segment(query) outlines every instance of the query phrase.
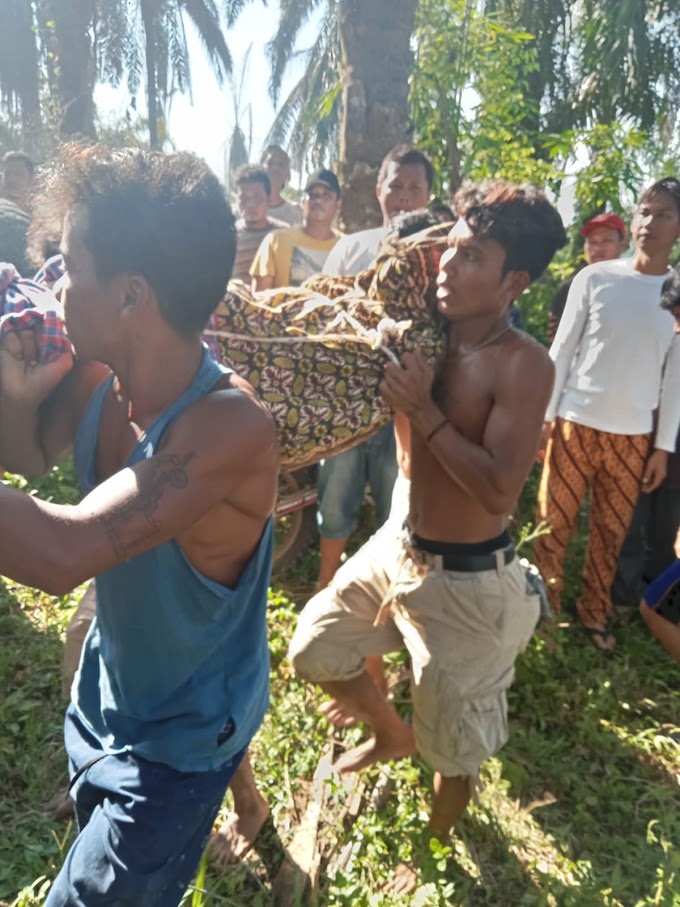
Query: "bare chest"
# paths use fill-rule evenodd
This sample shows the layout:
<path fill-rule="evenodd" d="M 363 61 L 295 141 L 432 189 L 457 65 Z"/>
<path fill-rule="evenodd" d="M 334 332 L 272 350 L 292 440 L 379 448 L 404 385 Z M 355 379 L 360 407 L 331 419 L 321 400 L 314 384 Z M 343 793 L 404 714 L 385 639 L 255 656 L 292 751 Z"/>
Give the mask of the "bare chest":
<path fill-rule="evenodd" d="M 479 353 L 473 353 L 467 356 L 448 357 L 444 360 L 437 374 L 433 388 L 433 398 L 457 430 L 468 439 L 480 443 L 493 405 L 494 395 L 494 357 L 484 356 Z"/>

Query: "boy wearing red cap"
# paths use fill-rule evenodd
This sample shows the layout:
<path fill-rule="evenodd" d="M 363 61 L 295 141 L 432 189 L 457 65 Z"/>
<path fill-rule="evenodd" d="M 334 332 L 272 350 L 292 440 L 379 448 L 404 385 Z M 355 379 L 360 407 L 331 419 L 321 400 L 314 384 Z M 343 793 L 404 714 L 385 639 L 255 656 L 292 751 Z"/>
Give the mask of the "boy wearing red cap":
<path fill-rule="evenodd" d="M 601 213 L 588 220 L 581 229 L 580 233 L 584 238 L 584 245 L 583 256 L 588 265 L 619 258 L 626 248 L 626 230 L 625 223 L 618 215 L 611 213 Z M 548 330 L 548 340 L 553 341 L 567 301 L 568 294 L 576 273 L 559 285 L 551 303 L 550 320 Z"/>

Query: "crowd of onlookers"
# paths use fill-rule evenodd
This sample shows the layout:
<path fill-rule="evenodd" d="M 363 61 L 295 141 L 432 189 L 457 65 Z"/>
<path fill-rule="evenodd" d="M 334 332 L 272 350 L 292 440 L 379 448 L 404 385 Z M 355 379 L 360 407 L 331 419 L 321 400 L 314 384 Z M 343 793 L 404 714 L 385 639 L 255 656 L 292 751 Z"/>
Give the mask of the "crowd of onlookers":
<path fill-rule="evenodd" d="M 507 688 L 539 618 L 539 595 L 515 549 L 507 525 L 537 453 L 543 464 L 536 519 L 548 529 L 535 539 L 534 554 L 555 614 L 561 609 L 565 552 L 588 492 L 590 524 L 577 621 L 599 650 L 615 650 L 615 609 L 637 604 L 652 633 L 680 661 L 677 457 L 680 411 L 680 272 L 669 265 L 680 234 L 680 180 L 666 176 L 642 192 L 628 228 L 617 214 L 601 212 L 582 225 L 585 263 L 552 302 L 551 352 L 513 327 L 517 301 L 566 241 L 565 225 L 541 189 L 496 180 L 458 193 L 449 208 L 430 210 L 434 174 L 430 160 L 416 147 L 400 145 L 388 152 L 377 172 L 375 189 L 382 222 L 346 236 L 338 230 L 342 188 L 333 170 L 322 168 L 307 177 L 300 206 L 283 196 L 291 164 L 282 148 L 268 147 L 261 166 L 248 166 L 236 175 L 237 225 L 218 181 L 203 163 L 186 155 L 110 155 L 106 148 L 64 149 L 63 169 L 51 172 L 56 197 L 64 192 L 61 299 L 68 337 L 64 373 L 32 359 L 12 326 L 2 360 L 2 460 L 8 467 L 45 469 L 73 445 L 85 503 L 66 509 L 5 488 L 3 573 L 57 593 L 98 576 L 84 624 L 94 623 L 85 641 L 67 632 L 68 672 L 79 662 L 65 725 L 79 834 L 47 903 L 109 903 L 93 897 L 124 890 L 115 902 L 140 903 L 138 871 L 152 842 L 161 856 L 143 869 L 154 903 L 177 903 L 200 856 L 228 783 L 234 798 L 234 812 L 213 838 L 213 857 L 224 863 L 238 861 L 253 844 L 270 811 L 257 787 L 247 748 L 266 710 L 268 675 L 266 607 L 273 538 L 271 519 L 279 460 L 274 425 L 254 390 L 201 346 L 201 332 L 221 297 L 235 257 L 234 277 L 259 292 L 298 285 L 317 272 L 349 278 L 373 265 L 385 241 L 439 221 L 452 222 L 437 267 L 436 316 L 445 328 L 444 352 L 435 367 L 416 350 L 381 368 L 383 397 L 396 419 L 368 440 L 320 463 L 318 516 L 321 552 L 317 594 L 301 613 L 289 654 L 294 670 L 332 697 L 321 709 L 337 725 L 363 720 L 372 736 L 334 763 L 340 773 L 420 752 L 436 773 L 429 831 L 443 842 L 467 807 L 480 766 L 507 740 Z M 31 216 L 32 161 L 20 153 L 3 157 L 0 221 L 25 232 Z M 380 657 L 405 646 L 411 656 L 413 723 L 404 722 L 388 698 Z M 338 571 L 368 484 L 381 530 Z M 26 562 L 26 540 L 37 535 L 58 547 L 47 568 Z M 396 894 L 413 890 L 416 872 L 404 863 L 390 885 Z M 27 271 L 21 252 L 0 237 L 0 259 L 12 257 Z"/>
<path fill-rule="evenodd" d="M 377 174 L 376 193 L 382 223 L 345 236 L 338 228 L 342 210 L 341 185 L 331 169 L 322 168 L 309 175 L 298 203 L 283 194 L 291 178 L 291 161 L 284 149 L 273 144 L 265 149 L 260 163 L 242 167 L 233 178 L 237 247 L 232 278 L 249 284 L 253 292 L 300 284 L 317 272 L 341 276 L 355 275 L 373 263 L 384 239 L 411 212 L 429 213 L 430 222 L 455 220 L 454 210 L 432 197 L 434 174 L 430 159 L 418 149 L 407 145 L 395 147 L 385 158 Z M 647 495 L 631 487 L 623 511 L 608 515 L 616 530 L 613 535 L 605 533 L 598 507 L 602 501 L 612 502 L 612 494 L 598 494 L 598 476 L 582 476 L 584 465 L 572 462 L 574 444 L 579 450 L 584 441 L 559 441 L 578 480 L 568 480 L 561 493 L 572 504 L 570 518 L 558 519 L 565 509 L 554 486 L 565 465 L 554 469 L 558 448 L 554 436 L 545 467 L 538 519 L 548 521 L 552 533 L 537 540 L 537 559 L 549 582 L 549 592 L 557 609 L 562 582 L 560 560 L 577 511 L 576 500 L 588 486 L 591 492 L 591 547 L 601 545 L 585 562 L 586 603 L 580 601 L 581 619 L 592 630 L 596 644 L 609 648 L 614 644 L 608 615 L 628 611 L 639 599 L 642 588 L 673 563 L 680 520 L 680 454 L 674 444 L 661 486 Z M 624 415 L 611 417 L 611 401 L 597 398 L 601 390 L 582 392 L 587 383 L 611 385 L 612 369 L 632 373 L 620 340 L 635 333 L 632 319 L 627 331 L 619 324 L 614 335 L 591 342 L 586 360 L 584 336 L 596 337 L 603 328 L 602 305 L 589 310 L 588 293 L 579 276 L 585 267 L 618 260 L 630 246 L 629 230 L 619 214 L 603 211 L 582 224 L 583 252 L 581 267 L 558 287 L 551 303 L 548 338 L 562 361 L 559 387 L 549 411 L 549 422 L 564 420 L 612 435 L 650 434 L 631 431 Z M 342 560 L 349 536 L 356 530 L 367 486 L 371 492 L 378 527 L 387 519 L 398 473 L 393 426 L 388 425 L 357 447 L 321 462 L 318 474 L 318 523 L 320 538 L 319 588 L 328 585 Z M 3 156 L 0 174 L 0 259 L 12 262 L 22 274 L 28 274 L 27 243 L 35 165 L 26 153 L 11 150 Z M 642 299 L 654 310 L 664 281 L 673 243 L 671 222 L 668 237 L 652 274 L 629 273 L 622 263 L 604 281 L 613 281 L 620 297 L 619 281 L 629 278 L 632 310 L 639 314 Z M 631 413 L 631 396 L 622 385 L 614 391 L 623 411 Z M 633 253 L 639 258 L 647 236 L 633 225 Z M 629 471 L 632 458 L 646 464 L 647 455 L 619 451 L 613 458 L 624 460 Z M 660 190 L 671 206 L 680 204 L 672 181 Z M 557 334 L 566 309 L 572 327 L 565 347 L 566 328 Z M 574 315 L 567 306 L 570 295 L 588 312 Z M 669 334 L 669 318 L 655 314 L 662 335 Z M 510 312 L 511 323 L 521 328 L 519 309 L 513 302 Z M 567 398 L 581 393 L 583 399 L 574 408 Z M 636 362 L 645 347 L 638 335 Z M 583 454 L 589 467 L 596 458 L 592 452 Z M 640 326 L 643 333 L 650 328 L 646 315 Z"/>

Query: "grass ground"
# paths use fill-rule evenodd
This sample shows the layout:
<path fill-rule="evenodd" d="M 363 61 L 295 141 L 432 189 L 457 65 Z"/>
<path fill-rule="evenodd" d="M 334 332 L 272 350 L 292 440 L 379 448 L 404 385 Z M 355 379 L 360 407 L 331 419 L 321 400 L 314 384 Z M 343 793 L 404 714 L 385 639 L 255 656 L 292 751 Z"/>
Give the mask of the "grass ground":
<path fill-rule="evenodd" d="M 640 907 L 644 905 L 680 905 L 680 799 L 678 792 L 680 747 L 668 734 L 680 724 L 678 672 L 635 617 L 620 626 L 617 655 L 607 659 L 582 636 L 567 617 L 560 626 L 543 626 L 517 665 L 517 680 L 509 696 L 511 738 L 499 756 L 484 766 L 482 795 L 457 828 L 451 848 L 433 848 L 423 867 L 423 883 L 413 898 L 392 901 L 381 888 L 399 859 L 409 859 L 427 814 L 431 772 L 419 759 L 404 760 L 393 767 L 394 791 L 380 810 L 363 809 L 351 827 L 329 825 L 323 832 L 327 854 L 351 845 L 352 861 L 332 878 L 322 872 L 318 903 L 332 907 L 402 904 L 466 907 Z M 0 899 L 17 907 L 41 904 L 74 833 L 69 825 L 52 823 L 43 813 L 43 804 L 67 778 L 61 741 L 60 663 L 63 631 L 78 596 L 54 599 L 4 580 L 0 590 Z M 284 657 L 299 606 L 317 569 L 312 555 L 281 579 L 271 594 L 272 707 L 253 747 L 256 775 L 272 807 L 273 829 L 245 865 L 224 877 L 205 867 L 185 904 L 261 906 L 273 904 L 271 878 L 300 818 L 317 761 L 328 738 L 328 725 L 317 715 L 318 693 L 293 677 Z M 38 492 L 64 501 L 73 498 L 72 475 L 67 467 L 41 483 Z M 573 590 L 577 581 L 581 542 L 577 539 L 569 562 Z M 331 806 L 343 798 L 341 789 L 330 793 Z M 390 660 L 390 672 L 399 673 L 401 658 Z M 369 788 L 380 776 L 377 768 L 368 773 Z M 348 745 L 362 732 L 345 732 Z M 407 688 L 401 685 L 397 697 L 407 701 Z"/>

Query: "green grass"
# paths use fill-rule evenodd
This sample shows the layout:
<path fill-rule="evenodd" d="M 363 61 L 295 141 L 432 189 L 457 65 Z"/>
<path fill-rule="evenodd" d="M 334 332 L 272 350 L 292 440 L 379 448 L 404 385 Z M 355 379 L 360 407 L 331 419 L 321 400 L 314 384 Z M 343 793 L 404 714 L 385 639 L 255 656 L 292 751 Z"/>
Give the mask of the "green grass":
<path fill-rule="evenodd" d="M 456 830 L 451 848 L 434 847 L 423 863 L 423 884 L 412 899 L 393 900 L 380 891 L 399 859 L 409 859 L 427 816 L 432 773 L 420 759 L 404 760 L 393 767 L 394 791 L 381 812 L 365 807 L 352 827 L 327 826 L 323 831 L 326 854 L 353 843 L 357 848 L 352 868 L 330 880 L 322 871 L 318 903 L 335 907 L 405 904 L 462 907 L 641 907 L 647 905 L 680 905 L 680 815 L 678 791 L 680 748 L 667 734 L 668 727 L 680 725 L 678 671 L 636 618 L 618 627 L 619 648 L 613 659 L 602 656 L 566 617 L 561 626 L 542 627 L 517 665 L 517 679 L 509 697 L 511 738 L 499 756 L 484 765 L 482 793 Z M 74 831 L 43 816 L 42 805 L 67 778 L 61 736 L 60 664 L 63 632 L 78 595 L 57 600 L 5 581 L 0 591 L 0 901 L 20 907 L 42 904 Z M 317 564 L 312 554 L 271 593 L 272 707 L 252 749 L 258 780 L 271 805 L 275 830 L 245 865 L 222 877 L 204 863 L 184 905 L 239 905 L 257 907 L 273 904 L 271 882 L 305 806 L 309 783 L 328 736 L 328 726 L 316 713 L 320 695 L 293 675 L 284 657 L 301 601 L 312 586 Z M 40 495 L 72 500 L 73 476 L 67 467 L 41 482 Z M 575 596 L 583 540 L 577 539 L 569 562 L 569 597 Z M 330 793 L 331 804 L 342 801 L 342 790 Z M 367 772 L 370 789 L 380 771 Z M 390 661 L 393 671 L 403 662 L 398 656 Z M 362 731 L 352 730 L 347 738 L 356 740 Z"/>

